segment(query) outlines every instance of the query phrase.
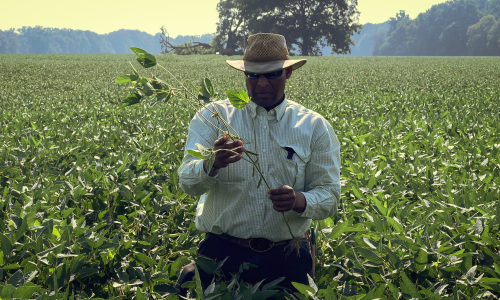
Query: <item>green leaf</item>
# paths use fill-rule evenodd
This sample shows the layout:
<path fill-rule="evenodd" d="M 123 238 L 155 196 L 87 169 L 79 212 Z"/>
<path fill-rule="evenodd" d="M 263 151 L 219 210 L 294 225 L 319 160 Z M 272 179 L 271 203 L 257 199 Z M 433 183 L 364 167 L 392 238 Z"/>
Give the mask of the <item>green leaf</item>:
<path fill-rule="evenodd" d="M 417 258 L 415 260 L 417 263 L 422 264 L 427 264 L 428 262 L 428 256 L 427 252 L 421 249 L 422 250 L 419 250 Z"/>
<path fill-rule="evenodd" d="M 360 247 L 357 247 L 356 250 L 367 260 L 376 264 L 383 264 L 384 261 L 383 260 L 379 255 L 372 251 L 368 249 Z"/>
<path fill-rule="evenodd" d="M 130 47 L 128 48 L 138 56 L 137 60 L 144 68 L 148 68 L 152 67 L 156 65 L 156 58 L 152 55 L 150 54 L 146 51 L 140 48 L 136 47 Z"/>
<path fill-rule="evenodd" d="M 403 281 L 403 283 L 401 286 L 403 292 L 410 295 L 415 298 L 420 299 L 419 294 L 415 286 L 409 279 L 404 271 L 402 271 L 399 273 Z"/>
<path fill-rule="evenodd" d="M 337 223 L 333 229 L 329 235 L 328 233 L 328 238 L 334 240 L 339 238 L 347 227 L 348 227 L 348 222 L 344 222 L 346 221 Z"/>
<path fill-rule="evenodd" d="M 159 93 L 155 96 L 157 97 L 157 101 L 156 101 L 149 107 L 152 107 L 162 102 L 168 102 L 168 101 L 171 97 L 172 93 L 168 92 L 161 92 L 163 93 Z"/>
<path fill-rule="evenodd" d="M 392 295 L 394 299 L 398 299 L 399 298 L 399 294 L 400 292 L 398 288 L 394 286 L 391 282 L 387 282 L 387 285 L 392 294 Z"/>
<path fill-rule="evenodd" d="M 379 199 L 373 196 L 368 196 L 368 198 L 374 202 L 377 208 L 380 212 L 382 215 L 386 216 L 387 214 L 387 209 Z"/>
<path fill-rule="evenodd" d="M 36 285 L 30 286 L 28 286 L 24 285 L 26 286 L 21 286 L 16 288 L 11 297 L 13 298 L 28 299 L 32 298 L 32 295 L 36 292 L 40 290 L 42 288 L 39 286 L 34 286 Z"/>
<path fill-rule="evenodd" d="M 158 263 L 156 261 L 149 257 L 144 254 L 140 253 L 134 253 L 135 257 L 142 262 L 148 265 L 154 266 Z"/>
<path fill-rule="evenodd" d="M 153 288 L 154 291 L 161 294 L 172 293 L 178 293 L 179 291 L 179 290 L 172 286 L 167 284 L 158 284 L 160 285 L 155 285 Z"/>
<path fill-rule="evenodd" d="M 392 263 L 395 268 L 400 268 L 402 265 L 402 263 L 400 259 L 392 250 L 387 247 L 384 249 L 386 250 L 389 257 L 390 262 Z"/>
<path fill-rule="evenodd" d="M 309 286 L 300 283 L 294 282 L 292 282 L 292 284 L 300 293 L 308 298 L 309 298 L 309 295 L 308 291 L 313 294 L 315 294 L 315 292 L 313 288 Z"/>
<path fill-rule="evenodd" d="M 240 109 L 244 108 L 247 103 L 249 102 L 249 98 L 245 91 L 241 90 L 242 89 L 238 89 L 236 90 L 227 90 L 226 93 L 230 102 L 235 108 Z"/>
<path fill-rule="evenodd" d="M 11 295 L 12 295 L 16 288 L 9 284 L 6 284 L 6 285 L 2 287 L 0 294 L 0 299 L 11 299 Z"/>
<path fill-rule="evenodd" d="M 217 263 L 213 260 L 204 259 L 200 258 L 201 259 L 195 259 L 195 260 L 197 267 L 199 267 L 205 272 L 208 274 L 214 274 L 217 268 Z"/>
<path fill-rule="evenodd" d="M 144 294 L 143 293 L 141 288 L 139 287 L 137 287 L 137 291 L 136 295 L 135 300 L 148 300 Z"/>
<path fill-rule="evenodd" d="M 270 282 L 266 284 L 262 287 L 262 291 L 264 291 L 271 288 L 275 287 L 277 285 L 287 277 L 281 277 L 277 279 Z"/>
<path fill-rule="evenodd" d="M 496 211 L 497 223 L 500 224 L 500 202 L 499 200 L 497 204 Z"/>
<path fill-rule="evenodd" d="M 199 87 L 199 93 L 198 98 L 199 100 L 203 100 L 205 103 L 209 103 L 211 98 L 215 96 L 215 92 L 211 82 L 208 78 L 201 79 L 201 83 Z"/>
<path fill-rule="evenodd" d="M 328 238 L 332 239 L 336 239 L 340 237 L 343 233 L 354 232 L 362 232 L 369 231 L 366 229 L 361 227 L 357 227 L 349 226 L 347 221 L 343 221 L 345 222 L 339 222 L 330 233 L 327 233 Z"/>
<path fill-rule="evenodd" d="M 203 289 L 201 284 L 201 280 L 200 278 L 198 269 L 196 265 L 195 266 L 195 275 L 196 287 L 195 291 L 197 295 L 197 299 L 203 297 Z"/>
<path fill-rule="evenodd" d="M 119 76 L 115 78 L 115 82 L 120 84 L 127 83 L 132 81 L 136 81 L 139 77 L 135 74 L 128 74 L 120 76 Z"/>
<path fill-rule="evenodd" d="M 11 254 L 10 253 L 12 249 L 12 244 L 8 238 L 3 234 L 0 234 L 0 241 L 1 247 L 3 254 L 7 256 Z"/>
<path fill-rule="evenodd" d="M 361 191 L 357 186 L 353 185 L 351 185 L 351 188 L 355 196 L 359 199 L 364 199 L 363 195 Z"/>
<path fill-rule="evenodd" d="M 203 155 L 202 155 L 200 151 L 194 150 L 187 150 L 188 154 L 189 154 L 195 157 L 199 158 L 203 160 L 205 159 Z"/>
<path fill-rule="evenodd" d="M 24 284 L 24 276 L 22 270 L 17 270 L 6 282 L 6 284 L 9 284 L 15 287 L 18 287 Z"/>
<path fill-rule="evenodd" d="M 392 225 L 395 230 L 401 233 L 405 232 L 404 231 L 404 228 L 396 221 L 392 218 L 391 217 L 387 217 L 388 222 Z"/>
<path fill-rule="evenodd" d="M 318 296 L 325 300 L 337 300 L 337 297 L 335 292 L 331 286 L 327 286 L 326 289 L 322 289 L 318 292 Z"/>
<path fill-rule="evenodd" d="M 140 103 L 141 98 L 142 100 L 142 95 L 136 92 L 131 92 L 126 98 L 121 101 L 123 105 L 122 106 L 122 107 L 134 105 Z"/>

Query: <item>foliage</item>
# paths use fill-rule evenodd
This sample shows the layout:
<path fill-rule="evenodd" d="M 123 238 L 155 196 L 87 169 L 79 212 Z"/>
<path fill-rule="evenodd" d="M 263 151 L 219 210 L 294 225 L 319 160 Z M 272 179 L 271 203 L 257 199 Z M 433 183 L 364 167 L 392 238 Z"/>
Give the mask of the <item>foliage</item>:
<path fill-rule="evenodd" d="M 247 39 L 247 29 L 245 26 L 245 19 L 249 17 L 242 14 L 241 5 L 240 0 L 221 0 L 217 5 L 217 11 L 219 15 L 219 21 L 217 24 L 217 34 L 214 39 L 215 49 L 218 52 L 224 55 L 233 55 L 238 54 L 242 55 L 245 48 L 245 44 Z"/>
<path fill-rule="evenodd" d="M 218 7 L 220 21 L 218 25 L 217 40 L 220 46 L 226 41 L 226 47 L 234 50 L 239 49 L 244 49 L 245 37 L 248 33 L 269 32 L 284 35 L 291 50 L 293 44 L 298 45 L 301 55 L 321 55 L 320 47 L 331 46 L 331 53 L 345 54 L 350 52 L 350 46 L 354 44 L 351 37 L 354 33 L 358 33 L 362 26 L 356 21 L 359 14 L 357 10 L 357 0 L 348 1 L 344 0 L 333 1 L 329 0 L 314 1 L 310 0 L 281 0 L 277 1 L 249 0 L 221 0 Z"/>
<path fill-rule="evenodd" d="M 319 1 L 307 0 L 284 0 L 269 2 L 270 1 L 255 0 L 247 2 L 249 7 L 255 6 L 259 9 L 252 19 L 249 20 L 249 29 L 254 32 L 273 32 L 283 34 L 289 44 L 297 44 L 301 55 L 320 55 L 319 46 L 328 46 L 332 48 L 330 53 L 345 54 L 350 52 L 350 46 L 354 44 L 351 37 L 354 33 L 358 33 L 362 27 L 357 21 L 359 14 L 357 7 L 357 0 L 323 0 Z"/>
<path fill-rule="evenodd" d="M 338 216 L 314 224 L 317 233 L 318 259 L 314 281 L 291 296 L 299 299 L 318 297 L 324 299 L 450 299 L 489 298 L 488 293 L 499 294 L 500 270 L 499 244 L 500 113 L 499 108 L 500 60 L 496 58 L 330 58 L 314 57 L 288 81 L 286 96 L 322 114 L 333 125 L 342 145 L 342 193 Z M 203 235 L 195 230 L 194 219 L 197 198 L 191 198 L 179 189 L 176 171 L 182 159 L 188 124 L 194 112 L 179 93 L 163 105 L 138 104 L 125 109 L 115 109 L 127 93 L 113 79 L 117 73 L 132 75 L 126 61 L 133 61 L 136 56 L 106 55 L 2 55 L 0 59 L 0 81 L 4 83 L 0 97 L 0 237 L 0 298 L 37 298 L 58 290 L 58 299 L 69 298 L 143 299 L 163 296 L 172 299 L 180 268 L 195 258 L 195 249 Z M 215 93 L 222 95 L 228 89 L 244 89 L 244 78 L 224 64 L 225 58 L 213 55 L 200 57 L 161 56 L 156 60 L 167 67 L 191 90 L 198 90 L 200 77 L 211 77 Z M 253 292 L 239 282 L 237 286 L 220 283 L 203 289 L 206 298 L 218 289 L 233 296 Z M 146 70 L 161 78 L 169 77 L 164 70 L 153 67 Z M 257 286 L 255 293 L 264 291 L 264 286 Z"/>
<path fill-rule="evenodd" d="M 500 9 L 500 0 L 483 0 L 479 1 L 465 0 L 453 0 L 433 6 L 426 12 L 421 14 L 412 21 L 402 10 L 395 18 L 391 18 L 390 22 L 391 26 L 385 36 L 381 35 L 373 51 L 374 55 L 420 56 L 443 55 L 500 55 L 500 22 L 496 21 L 499 17 Z"/>
<path fill-rule="evenodd" d="M 0 53 L 25 53 L 48 54 L 130 54 L 129 46 L 132 45 L 142 48 L 151 53 L 160 53 L 160 48 L 159 43 L 160 37 L 160 33 L 153 35 L 137 30 L 127 30 L 123 29 L 104 34 L 99 34 L 89 31 L 53 28 L 45 28 L 38 26 L 0 31 Z M 213 38 L 213 34 L 205 34 L 200 36 L 184 36 L 180 35 L 169 40 L 174 44 L 180 44 L 191 41 L 204 42 L 210 42 Z"/>

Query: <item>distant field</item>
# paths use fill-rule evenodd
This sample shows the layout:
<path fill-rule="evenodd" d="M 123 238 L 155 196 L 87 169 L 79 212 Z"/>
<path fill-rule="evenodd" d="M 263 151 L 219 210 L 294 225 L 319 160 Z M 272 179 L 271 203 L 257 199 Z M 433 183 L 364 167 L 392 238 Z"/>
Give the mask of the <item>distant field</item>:
<path fill-rule="evenodd" d="M 500 293 L 500 190 L 500 58 L 459 58 L 310 57 L 306 65 L 292 75 L 287 88 L 287 97 L 320 113 L 331 122 L 342 144 L 342 196 L 337 217 L 313 223 L 319 231 L 316 276 L 320 299 L 330 294 L 340 299 L 466 299 Z M 114 77 L 131 72 L 128 60 L 137 64 L 133 55 L 0 55 L 0 292 L 0 298 L 34 298 L 55 291 L 87 297 L 132 299 L 175 292 L 173 287 L 181 267 L 191 261 L 202 235 L 194 228 L 196 200 L 179 190 L 176 172 L 182 158 L 187 126 L 194 113 L 179 98 L 152 108 L 141 104 L 119 110 L 119 101 L 128 94 L 124 87 L 114 83 Z M 218 94 L 230 88 L 244 88 L 244 76 L 225 64 L 227 57 L 214 56 L 160 57 L 160 62 L 195 91 L 201 78 L 210 77 Z M 154 74 L 168 82 L 169 78 L 162 70 L 137 68 L 144 77 Z"/>

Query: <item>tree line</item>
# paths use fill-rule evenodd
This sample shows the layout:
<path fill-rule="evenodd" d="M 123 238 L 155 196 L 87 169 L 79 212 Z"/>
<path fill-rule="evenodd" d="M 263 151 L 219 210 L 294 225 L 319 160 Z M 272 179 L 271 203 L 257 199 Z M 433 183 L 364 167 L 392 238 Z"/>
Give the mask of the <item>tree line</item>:
<path fill-rule="evenodd" d="M 120 30 L 105 34 L 99 34 L 89 31 L 66 29 L 50 28 L 46 28 L 39 26 L 34 27 L 25 27 L 18 29 L 12 29 L 4 31 L 0 31 L 0 53 L 48 54 L 130 54 L 129 46 L 136 46 L 142 48 L 151 53 L 160 53 L 161 50 L 159 42 L 161 33 L 153 35 L 137 30 Z M 180 35 L 170 40 L 175 44 L 181 44 L 190 41 L 211 42 L 214 36 L 211 34 L 205 34 L 201 36 L 184 36 Z"/>
<path fill-rule="evenodd" d="M 475 55 L 479 56 L 492 55 L 500 55 L 500 0 L 454 0 L 432 6 L 427 12 L 420 14 L 416 19 L 411 19 L 404 11 L 400 11 L 395 17 L 389 20 L 389 29 L 375 37 L 376 41 L 373 50 L 373 55 L 390 56 L 456 56 Z"/>

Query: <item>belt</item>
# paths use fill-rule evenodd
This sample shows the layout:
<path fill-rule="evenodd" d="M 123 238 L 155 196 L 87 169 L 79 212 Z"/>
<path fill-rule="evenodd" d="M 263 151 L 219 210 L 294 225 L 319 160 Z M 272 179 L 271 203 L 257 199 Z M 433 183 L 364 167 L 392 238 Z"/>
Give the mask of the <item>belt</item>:
<path fill-rule="evenodd" d="M 286 245 L 290 243 L 291 239 L 282 241 L 276 242 L 263 238 L 252 238 L 246 239 L 235 237 L 224 233 L 222 234 L 214 234 L 224 239 L 230 241 L 244 247 L 250 248 L 254 251 L 259 252 L 265 252 L 271 249 L 276 246 Z M 214 233 L 209 233 L 212 234 Z"/>

